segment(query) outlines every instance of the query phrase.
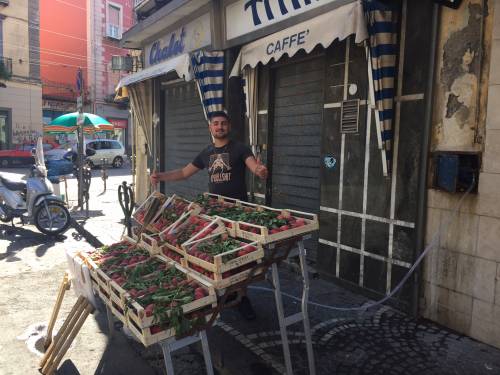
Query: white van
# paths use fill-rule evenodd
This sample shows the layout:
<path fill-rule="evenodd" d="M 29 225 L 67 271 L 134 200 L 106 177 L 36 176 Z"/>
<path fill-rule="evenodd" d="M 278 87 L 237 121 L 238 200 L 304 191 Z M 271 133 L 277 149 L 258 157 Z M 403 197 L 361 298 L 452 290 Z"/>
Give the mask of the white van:
<path fill-rule="evenodd" d="M 121 168 L 126 160 L 126 155 L 124 146 L 120 142 L 116 140 L 106 139 L 93 139 L 89 140 L 85 140 L 85 147 L 94 150 L 95 154 L 86 158 L 86 163 L 91 167 L 104 164 L 111 164 L 115 168 Z"/>

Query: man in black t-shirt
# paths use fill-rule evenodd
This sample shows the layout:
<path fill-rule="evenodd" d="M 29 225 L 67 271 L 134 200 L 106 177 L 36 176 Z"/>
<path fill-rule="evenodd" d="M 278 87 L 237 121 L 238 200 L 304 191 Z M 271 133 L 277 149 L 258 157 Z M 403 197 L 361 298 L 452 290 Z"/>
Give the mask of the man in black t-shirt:
<path fill-rule="evenodd" d="M 151 181 L 154 186 L 160 181 L 174 181 L 186 179 L 201 170 L 207 168 L 209 179 L 209 192 L 241 200 L 247 200 L 247 192 L 245 182 L 245 169 L 247 168 L 254 174 L 262 179 L 266 179 L 268 174 L 267 168 L 258 161 L 255 158 L 249 147 L 240 142 L 234 141 L 229 138 L 229 134 L 231 129 L 231 124 L 229 118 L 225 112 L 213 112 L 210 117 L 209 130 L 213 140 L 213 144 L 210 144 L 197 155 L 193 162 L 180 169 L 164 172 L 159 172 L 151 174 Z"/>
<path fill-rule="evenodd" d="M 192 162 L 180 169 L 164 172 L 156 172 L 151 175 L 151 182 L 154 186 L 160 181 L 173 181 L 186 179 L 201 170 L 207 168 L 209 179 L 209 192 L 245 201 L 247 200 L 247 192 L 245 182 L 245 169 L 247 168 L 254 174 L 262 179 L 267 179 L 268 169 L 256 159 L 249 147 L 240 142 L 234 141 L 229 138 L 231 127 L 230 119 L 226 113 L 221 111 L 212 113 L 209 120 L 209 130 L 214 142 L 200 152 Z M 244 296 L 239 306 L 240 311 L 244 317 L 250 320 L 255 318 L 255 314 L 248 298 Z"/>

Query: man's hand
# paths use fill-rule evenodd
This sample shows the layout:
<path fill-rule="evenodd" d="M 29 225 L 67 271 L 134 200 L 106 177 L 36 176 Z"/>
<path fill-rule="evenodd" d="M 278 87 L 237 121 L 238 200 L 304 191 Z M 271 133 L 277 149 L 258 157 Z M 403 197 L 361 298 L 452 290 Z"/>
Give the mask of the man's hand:
<path fill-rule="evenodd" d="M 161 179 L 160 177 L 160 173 L 159 173 L 155 171 L 150 175 L 150 180 L 151 184 L 155 189 L 158 183 Z"/>
<path fill-rule="evenodd" d="M 267 167 L 262 164 L 261 164 L 260 160 L 257 160 L 257 164 L 258 163 L 255 169 L 254 174 L 256 175 L 263 180 L 267 179 L 268 175 L 268 171 Z"/>

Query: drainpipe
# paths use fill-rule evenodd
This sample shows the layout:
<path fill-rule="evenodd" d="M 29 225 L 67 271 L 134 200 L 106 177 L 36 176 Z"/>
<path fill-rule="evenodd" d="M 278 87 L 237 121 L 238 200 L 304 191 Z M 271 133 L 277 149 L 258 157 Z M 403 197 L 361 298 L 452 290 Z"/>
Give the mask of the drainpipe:
<path fill-rule="evenodd" d="M 423 250 L 425 245 L 425 237 L 427 205 L 427 186 L 428 156 L 430 147 L 430 143 L 432 124 L 434 84 L 435 75 L 439 26 L 440 12 L 440 5 L 434 3 L 432 15 L 431 44 L 428 64 L 429 68 L 425 93 L 425 102 L 424 125 L 422 136 L 418 177 L 418 195 L 416 225 L 416 251 L 415 258 L 416 260 Z M 413 278 L 413 282 L 411 306 L 411 312 L 414 317 L 418 317 L 419 307 L 420 286 L 421 272 L 421 267 L 419 267 Z"/>

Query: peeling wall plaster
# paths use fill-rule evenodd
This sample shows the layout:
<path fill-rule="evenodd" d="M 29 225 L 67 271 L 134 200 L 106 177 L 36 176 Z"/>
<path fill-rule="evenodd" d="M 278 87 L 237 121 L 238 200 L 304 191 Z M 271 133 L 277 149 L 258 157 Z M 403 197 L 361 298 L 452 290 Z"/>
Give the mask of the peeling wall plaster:
<path fill-rule="evenodd" d="M 481 35 L 482 29 L 485 25 L 483 15 L 488 16 L 487 5 L 483 11 L 481 0 L 468 0 L 461 6 L 462 12 L 443 8 L 441 19 L 441 26 L 436 88 L 435 93 L 434 122 L 432 146 L 433 150 L 474 150 L 482 148 L 475 141 L 477 128 L 483 126 L 480 113 L 477 107 L 482 101 L 479 95 L 485 95 L 478 86 L 481 79 L 482 60 Z M 489 31 L 483 29 L 483 34 Z"/>

